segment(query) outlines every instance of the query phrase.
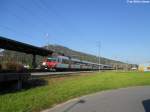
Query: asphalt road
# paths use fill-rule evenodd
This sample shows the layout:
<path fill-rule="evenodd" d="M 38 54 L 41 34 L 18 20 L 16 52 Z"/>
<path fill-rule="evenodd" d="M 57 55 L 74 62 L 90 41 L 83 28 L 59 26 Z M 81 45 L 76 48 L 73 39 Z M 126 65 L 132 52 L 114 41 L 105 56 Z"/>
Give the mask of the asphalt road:
<path fill-rule="evenodd" d="M 56 106 L 56 107 L 43 111 L 44 112 L 150 112 L 150 86 L 145 86 L 141 87 L 133 87 L 121 89 L 107 91 L 101 92 L 94 94 L 86 96 L 81 97 Z"/>

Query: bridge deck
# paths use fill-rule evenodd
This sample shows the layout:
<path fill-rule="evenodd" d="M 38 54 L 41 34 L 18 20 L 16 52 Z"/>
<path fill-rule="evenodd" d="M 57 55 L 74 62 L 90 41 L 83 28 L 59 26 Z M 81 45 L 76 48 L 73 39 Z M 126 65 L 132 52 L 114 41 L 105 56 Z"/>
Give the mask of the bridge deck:
<path fill-rule="evenodd" d="M 30 73 L 0 73 L 0 82 L 14 81 L 21 80 L 28 80 L 26 79 L 30 78 L 31 74 L 30 76 Z"/>

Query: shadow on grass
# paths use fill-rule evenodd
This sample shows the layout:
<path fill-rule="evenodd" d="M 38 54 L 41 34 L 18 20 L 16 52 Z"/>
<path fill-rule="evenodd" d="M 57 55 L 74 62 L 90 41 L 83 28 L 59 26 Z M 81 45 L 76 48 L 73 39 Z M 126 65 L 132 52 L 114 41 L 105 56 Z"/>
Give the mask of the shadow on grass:
<path fill-rule="evenodd" d="M 26 81 L 25 80 L 22 84 L 22 89 L 20 90 L 14 89 L 15 87 L 15 85 L 17 81 L 11 81 L 1 82 L 0 85 L 0 95 L 2 94 L 13 93 L 22 91 L 37 87 L 42 86 L 48 85 L 48 81 L 46 79 L 45 80 L 43 76 L 43 78 L 40 78 L 41 76 L 38 78 L 31 77 L 33 78 Z M 74 77 L 80 76 L 80 74 L 60 74 L 62 75 L 58 74 L 60 75 L 50 75 L 45 77 L 49 78 L 55 78 L 53 79 L 57 78 L 61 78 Z"/>
<path fill-rule="evenodd" d="M 15 81 L 12 81 L 0 83 L 0 95 L 3 94 L 12 93 L 19 92 L 33 88 L 43 86 L 48 85 L 48 81 L 43 79 L 31 79 L 33 80 L 28 80 L 23 82 L 22 85 L 22 89 L 20 90 L 15 89 L 14 85 L 15 87 Z"/>
<path fill-rule="evenodd" d="M 48 81 L 44 79 L 34 79 L 30 80 L 23 82 L 23 89 L 28 89 L 37 87 L 42 86 L 48 85 Z"/>
<path fill-rule="evenodd" d="M 146 100 L 145 99 L 142 103 L 144 107 L 145 111 L 146 112 L 150 112 L 150 99 Z"/>

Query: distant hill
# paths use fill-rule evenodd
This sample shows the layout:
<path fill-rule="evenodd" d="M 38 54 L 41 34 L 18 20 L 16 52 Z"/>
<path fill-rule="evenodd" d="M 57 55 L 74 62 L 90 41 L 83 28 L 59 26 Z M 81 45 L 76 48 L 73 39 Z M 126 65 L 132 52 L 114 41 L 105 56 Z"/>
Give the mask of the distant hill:
<path fill-rule="evenodd" d="M 67 56 L 74 57 L 72 58 L 77 58 L 81 60 L 91 61 L 92 62 L 98 63 L 98 57 L 93 55 L 77 51 L 71 49 L 60 45 L 50 45 L 47 47 L 46 45 L 45 48 L 49 48 L 47 49 L 52 50 L 57 53 L 60 54 Z M 102 57 L 101 58 L 101 63 L 104 64 L 111 64 L 109 63 L 114 62 L 114 60 L 109 59 Z M 123 63 L 118 61 L 117 61 L 119 63 Z"/>
<path fill-rule="evenodd" d="M 60 45 L 50 45 L 48 46 L 44 46 L 43 48 L 47 49 L 52 50 L 56 53 L 54 54 L 59 54 L 63 55 L 68 56 L 82 60 L 90 61 L 91 62 L 98 63 L 98 57 L 93 55 L 77 51 L 71 49 Z M 5 50 L 0 53 L 0 54 L 4 54 L 0 57 L 0 62 L 11 61 L 13 60 L 14 61 L 24 64 L 28 65 L 32 65 L 32 55 L 29 54 L 16 52 L 16 51 Z M 102 56 L 100 60 L 101 64 L 105 64 L 112 65 L 115 69 L 115 67 L 122 69 L 127 68 L 127 64 L 129 68 L 129 64 L 131 67 L 131 64 L 124 63 L 119 61 L 108 59 L 103 57 Z M 39 56 L 37 56 L 37 61 L 36 59 L 37 64 L 41 64 L 40 63 L 43 59 L 43 57 Z"/>

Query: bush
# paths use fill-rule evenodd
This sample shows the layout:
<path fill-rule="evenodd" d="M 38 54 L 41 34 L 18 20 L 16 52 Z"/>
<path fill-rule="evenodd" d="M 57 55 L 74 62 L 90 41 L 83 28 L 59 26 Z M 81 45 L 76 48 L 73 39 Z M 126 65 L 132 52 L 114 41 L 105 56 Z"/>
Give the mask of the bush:
<path fill-rule="evenodd" d="M 23 65 L 15 62 L 6 62 L 5 64 L 4 62 L 2 69 L 6 70 L 10 70 L 21 71 L 24 69 Z"/>

